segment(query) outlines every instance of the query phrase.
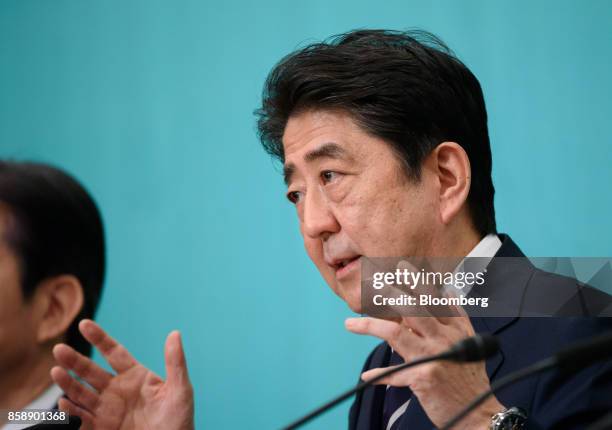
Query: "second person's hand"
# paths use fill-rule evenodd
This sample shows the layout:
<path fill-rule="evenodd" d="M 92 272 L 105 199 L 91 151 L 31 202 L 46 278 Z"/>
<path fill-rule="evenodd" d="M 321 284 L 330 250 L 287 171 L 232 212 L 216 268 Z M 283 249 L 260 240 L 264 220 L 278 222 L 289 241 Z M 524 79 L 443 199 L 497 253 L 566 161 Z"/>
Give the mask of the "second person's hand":
<path fill-rule="evenodd" d="M 69 399 L 62 398 L 58 406 L 72 415 L 79 416 L 83 422 L 83 429 L 104 430 L 158 430 L 194 430 L 194 408 L 193 391 L 189 378 L 180 335 L 177 331 L 170 333 L 166 341 L 165 350 L 166 380 L 164 380 L 138 362 L 125 347 L 108 335 L 101 327 L 91 320 L 84 320 L 78 325 L 82 334 L 102 355 L 116 373 L 108 372 L 87 357 L 65 344 L 59 344 L 52 350 L 59 365 L 50 370 L 53 379 L 62 389 Z M 90 386 L 88 386 L 67 372 L 72 371 Z"/>

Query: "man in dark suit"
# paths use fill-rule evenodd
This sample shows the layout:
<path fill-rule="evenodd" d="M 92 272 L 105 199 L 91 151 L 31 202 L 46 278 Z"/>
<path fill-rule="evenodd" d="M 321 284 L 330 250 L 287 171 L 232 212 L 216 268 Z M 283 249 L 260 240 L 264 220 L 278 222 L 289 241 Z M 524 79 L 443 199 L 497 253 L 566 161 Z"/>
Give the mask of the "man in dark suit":
<path fill-rule="evenodd" d="M 533 266 L 511 239 L 505 235 L 500 235 L 501 244 L 488 268 L 483 289 L 490 289 L 486 296 L 504 305 L 503 312 L 514 315 L 501 317 L 470 317 L 475 332 L 495 335 L 500 342 L 500 351 L 486 362 L 487 377 L 492 381 L 550 356 L 569 343 L 599 333 L 612 330 L 612 318 L 592 318 L 611 305 L 610 296 L 598 291 L 582 287 L 574 280 L 542 271 Z M 583 428 L 612 409 L 612 361 L 597 363 L 574 374 L 564 374 L 557 371 L 538 374 L 509 386 L 497 395 L 503 405 L 513 405 L 524 410 L 529 418 L 525 424 L 528 429 L 562 429 Z M 408 387 L 397 377 L 394 382 L 402 389 L 386 388 L 384 384 L 368 388 L 357 396 L 350 410 L 349 430 L 371 430 L 384 429 L 385 398 L 389 390 L 400 391 L 407 404 L 405 410 L 389 428 L 398 429 L 433 429 L 434 425 Z M 392 364 L 393 351 L 387 342 L 383 342 L 372 351 L 363 368 L 363 373 Z M 549 317 L 519 317 L 520 311 L 504 306 L 518 300 L 523 310 L 538 311 Z M 580 311 L 573 310 L 572 301 L 581 305 Z M 541 303 L 540 297 L 547 297 L 547 303 Z M 491 287 L 499 293 L 490 292 Z M 556 311 L 556 315 L 547 309 Z"/>
<path fill-rule="evenodd" d="M 488 257 L 493 274 L 497 255 L 520 252 L 507 237 L 497 235 L 493 201 L 492 164 L 484 99 L 478 80 L 438 39 L 427 33 L 359 29 L 304 48 L 285 57 L 271 72 L 265 84 L 262 107 L 257 111 L 259 134 L 266 150 L 283 162 L 287 198 L 295 207 L 306 251 L 331 289 L 357 313 L 362 313 L 361 266 L 367 257 Z M 350 427 L 361 429 L 423 429 L 444 424 L 476 395 L 490 388 L 490 380 L 528 363 L 561 347 L 563 343 L 602 331 L 597 322 L 552 321 L 535 324 L 520 318 L 471 319 L 466 315 L 450 318 L 405 317 L 397 320 L 373 318 L 349 318 L 345 326 L 352 332 L 376 336 L 386 341 L 367 359 L 365 378 L 380 372 L 382 367 L 440 352 L 478 331 L 494 332 L 502 337 L 502 352 L 487 363 L 461 364 L 434 362 L 398 374 L 382 382 L 391 386 L 368 389 L 359 396 L 351 412 Z M 167 381 L 151 373 L 92 321 L 81 323 L 82 334 L 102 352 L 116 373 L 110 373 L 65 345 L 56 347 L 55 354 L 60 366 L 52 370 L 53 379 L 65 390 L 70 400 L 64 403 L 65 408 L 97 428 L 118 428 L 130 423 L 136 428 L 192 429 L 193 397 L 179 336 L 171 333 L 166 344 Z M 565 380 L 547 376 L 520 384 L 485 401 L 460 423 L 459 429 L 506 428 L 509 421 L 520 422 L 514 429 L 527 426 L 519 407 L 527 408 L 534 425 L 554 425 L 569 429 L 581 429 L 608 404 L 590 399 L 611 388 L 608 369 L 599 367 Z M 526 269 L 505 277 L 507 271 L 498 269 L 499 289 L 502 294 L 528 282 Z M 68 374 L 70 368 L 91 384 L 91 389 Z M 114 407 L 112 417 L 106 412 L 118 400 L 123 407 Z M 125 386 L 139 389 L 119 390 Z"/>
<path fill-rule="evenodd" d="M 56 409 L 63 392 L 52 380 L 49 373 L 55 362 L 52 352 L 54 344 L 65 342 L 86 356 L 91 354 L 91 346 L 79 333 L 77 325 L 80 319 L 93 316 L 100 297 L 104 275 L 105 257 L 102 221 L 94 201 L 77 181 L 59 169 L 43 164 L 0 161 L 0 346 L 0 409 L 15 411 L 30 409 L 45 410 Z M 15 430 L 28 425 L 0 422 L 0 430 Z M 62 428 L 79 428 L 80 419 L 73 417 L 68 425 L 62 424 Z M 52 423 L 38 424 L 35 428 L 55 428 Z"/>

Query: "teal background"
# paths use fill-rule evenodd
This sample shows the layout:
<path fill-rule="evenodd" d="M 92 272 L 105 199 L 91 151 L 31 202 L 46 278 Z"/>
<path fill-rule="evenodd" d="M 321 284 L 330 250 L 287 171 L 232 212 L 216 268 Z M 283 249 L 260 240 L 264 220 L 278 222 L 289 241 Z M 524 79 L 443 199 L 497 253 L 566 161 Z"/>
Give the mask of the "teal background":
<path fill-rule="evenodd" d="M 98 320 L 148 366 L 163 374 L 162 346 L 166 334 L 175 327 L 183 331 L 196 396 L 198 428 L 215 429 L 275 429 L 355 382 L 364 359 L 376 341 L 346 333 L 342 325 L 350 310 L 330 292 L 304 253 L 294 212 L 284 198 L 279 169 L 258 146 L 252 112 L 258 105 L 264 78 L 275 62 L 298 46 L 357 27 L 424 28 L 441 36 L 480 78 L 489 108 L 499 231 L 509 232 L 529 255 L 612 256 L 610 236 L 612 167 L 610 144 L 612 37 L 612 3 L 605 1 L 391 1 L 381 2 L 312 0 L 308 2 L 264 1 L 169 1 L 3 0 L 0 4 L 0 156 L 51 162 L 68 169 L 90 189 L 102 208 L 107 230 L 109 256 L 108 277 Z M 348 403 L 310 425 L 320 429 L 345 428 Z"/>

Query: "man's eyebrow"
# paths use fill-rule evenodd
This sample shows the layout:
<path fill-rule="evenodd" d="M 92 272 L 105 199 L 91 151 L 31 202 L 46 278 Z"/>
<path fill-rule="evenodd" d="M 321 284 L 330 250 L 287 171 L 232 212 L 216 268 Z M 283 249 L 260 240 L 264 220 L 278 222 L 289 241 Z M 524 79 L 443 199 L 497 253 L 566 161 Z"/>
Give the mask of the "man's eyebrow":
<path fill-rule="evenodd" d="M 321 158 L 330 158 L 334 159 L 347 158 L 347 154 L 345 150 L 340 146 L 336 143 L 330 142 L 331 143 L 326 143 L 315 149 L 309 152 L 303 157 L 306 162 L 311 162 Z"/>
<path fill-rule="evenodd" d="M 304 159 L 308 164 L 321 158 L 342 159 L 350 158 L 347 152 L 342 147 L 335 143 L 331 142 L 324 144 L 317 148 L 309 152 L 304 155 Z M 284 181 L 287 186 L 290 182 L 292 177 L 295 172 L 295 165 L 292 163 L 287 163 L 283 169 Z"/>
<path fill-rule="evenodd" d="M 295 166 L 291 163 L 289 164 L 288 164 L 283 167 L 283 171 L 284 183 L 288 186 L 295 171 Z"/>

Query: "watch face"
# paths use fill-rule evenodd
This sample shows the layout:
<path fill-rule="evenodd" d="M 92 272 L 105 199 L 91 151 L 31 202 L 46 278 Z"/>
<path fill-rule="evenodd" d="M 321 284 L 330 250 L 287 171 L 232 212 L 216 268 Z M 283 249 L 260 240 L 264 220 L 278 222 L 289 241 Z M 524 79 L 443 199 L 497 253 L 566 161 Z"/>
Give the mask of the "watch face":
<path fill-rule="evenodd" d="M 520 418 L 515 416 L 511 416 L 507 421 L 502 424 L 502 429 L 505 430 L 522 430 L 523 428 L 524 420 Z"/>
<path fill-rule="evenodd" d="M 494 422 L 493 429 L 498 430 L 523 430 L 525 425 L 527 416 L 525 412 L 519 408 L 513 407 L 499 414 Z"/>

